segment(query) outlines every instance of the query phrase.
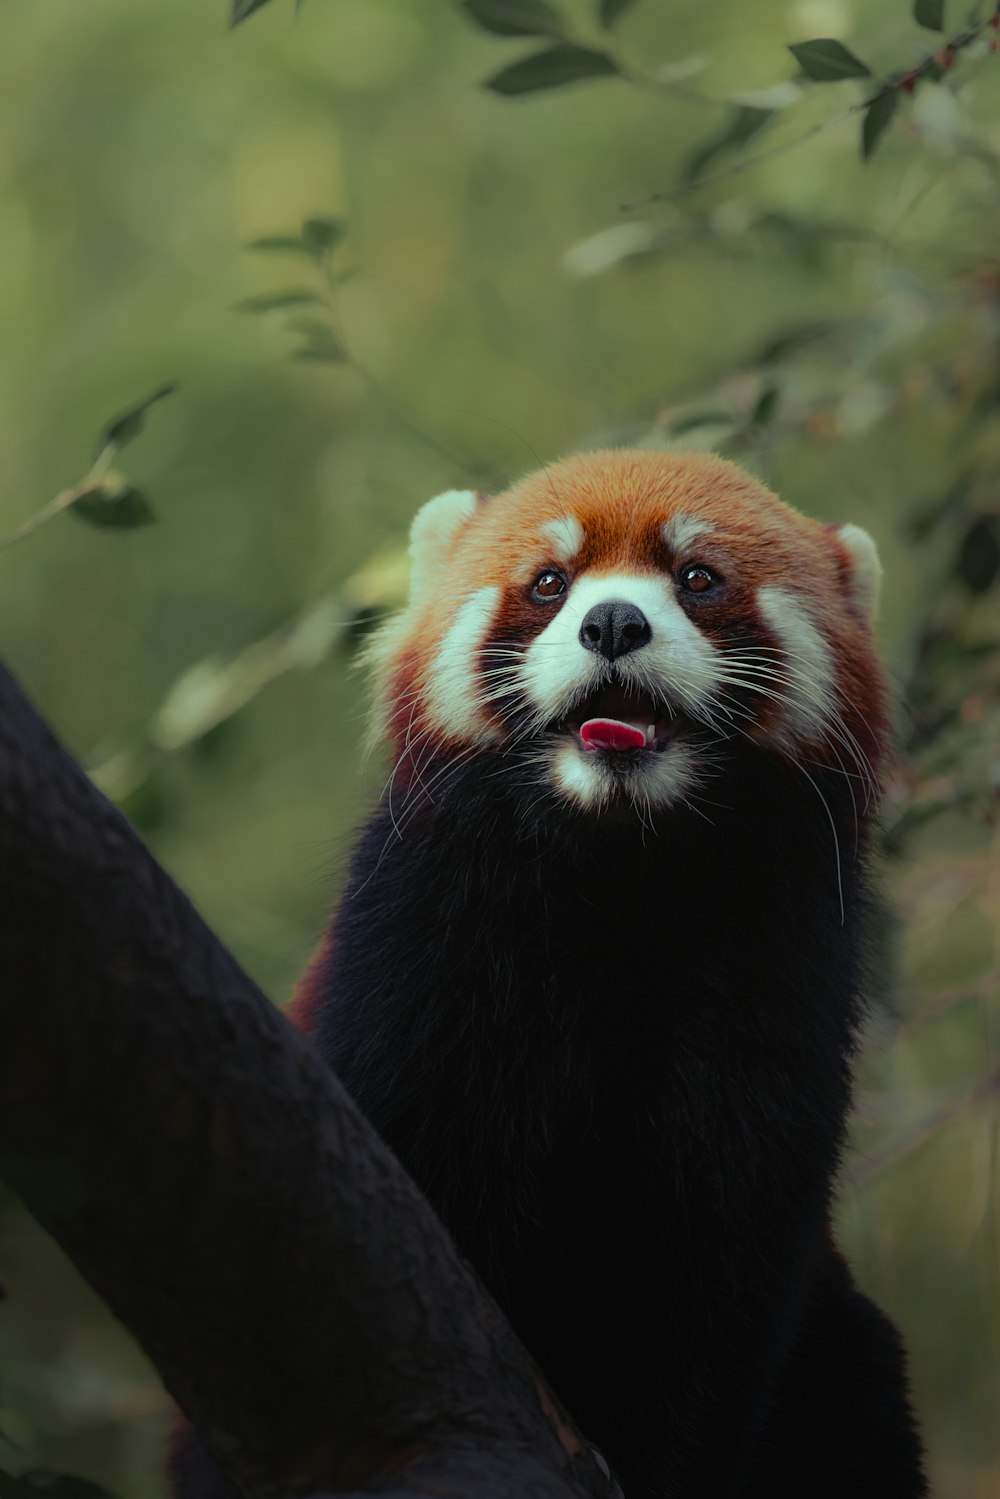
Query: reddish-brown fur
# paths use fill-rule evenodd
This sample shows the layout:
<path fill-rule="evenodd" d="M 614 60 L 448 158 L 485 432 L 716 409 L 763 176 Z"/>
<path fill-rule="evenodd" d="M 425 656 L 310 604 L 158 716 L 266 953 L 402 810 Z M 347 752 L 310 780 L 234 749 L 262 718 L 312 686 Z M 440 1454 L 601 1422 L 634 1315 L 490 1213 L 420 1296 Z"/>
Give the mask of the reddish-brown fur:
<path fill-rule="evenodd" d="M 832 649 L 838 672 L 838 706 L 844 722 L 876 772 L 885 747 L 887 725 L 884 693 L 869 622 L 851 594 L 851 557 L 833 529 L 799 513 L 738 467 L 713 455 L 637 450 L 610 450 L 569 457 L 527 477 L 492 499 L 481 498 L 439 561 L 438 585 L 431 600 L 409 617 L 400 647 L 383 660 L 379 688 L 396 756 L 429 734 L 441 741 L 442 730 L 428 730 L 421 705 L 422 682 L 460 605 L 473 590 L 495 584 L 503 594 L 489 638 L 527 642 L 544 627 L 545 619 L 527 603 L 527 589 L 540 568 L 556 561 L 544 525 L 569 514 L 581 523 L 586 538 L 571 572 L 664 571 L 672 561 L 661 535 L 662 524 L 678 514 L 706 520 L 714 529 L 692 547 L 691 559 L 721 566 L 736 559 L 724 606 L 703 611 L 699 621 L 710 639 L 752 619 L 759 634 L 770 635 L 755 614 L 757 589 L 777 585 L 806 600 L 811 617 Z M 762 697 L 756 703 L 757 721 L 765 729 L 775 717 L 775 705 Z"/>

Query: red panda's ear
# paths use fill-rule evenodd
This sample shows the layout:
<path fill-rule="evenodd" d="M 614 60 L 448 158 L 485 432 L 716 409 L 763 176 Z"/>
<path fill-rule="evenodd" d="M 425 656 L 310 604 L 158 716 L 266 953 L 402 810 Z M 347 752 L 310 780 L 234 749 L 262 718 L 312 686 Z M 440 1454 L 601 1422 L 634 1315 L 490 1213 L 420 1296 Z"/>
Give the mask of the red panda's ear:
<path fill-rule="evenodd" d="M 440 567 L 462 525 L 474 513 L 478 498 L 475 492 L 452 490 L 441 494 L 429 501 L 419 510 L 411 526 L 409 547 L 410 563 L 410 597 L 412 603 L 418 603 L 427 595 L 433 585 Z"/>
<path fill-rule="evenodd" d="M 881 583 L 882 569 L 876 545 L 869 533 L 857 525 L 849 523 L 836 528 L 835 534 L 847 552 L 850 564 L 848 586 L 852 598 L 861 613 L 870 619 L 874 619 L 878 611 Z"/>

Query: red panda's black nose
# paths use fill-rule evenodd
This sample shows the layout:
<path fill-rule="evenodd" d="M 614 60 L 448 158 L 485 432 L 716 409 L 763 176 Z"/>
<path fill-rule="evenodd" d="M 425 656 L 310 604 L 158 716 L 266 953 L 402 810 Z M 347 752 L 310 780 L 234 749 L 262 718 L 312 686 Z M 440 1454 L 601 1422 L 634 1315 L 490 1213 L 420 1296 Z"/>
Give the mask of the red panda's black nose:
<path fill-rule="evenodd" d="M 586 615 L 580 628 L 579 639 L 584 648 L 602 654 L 609 662 L 640 648 L 648 643 L 653 632 L 645 616 L 635 605 L 623 600 L 609 600 L 594 606 Z"/>

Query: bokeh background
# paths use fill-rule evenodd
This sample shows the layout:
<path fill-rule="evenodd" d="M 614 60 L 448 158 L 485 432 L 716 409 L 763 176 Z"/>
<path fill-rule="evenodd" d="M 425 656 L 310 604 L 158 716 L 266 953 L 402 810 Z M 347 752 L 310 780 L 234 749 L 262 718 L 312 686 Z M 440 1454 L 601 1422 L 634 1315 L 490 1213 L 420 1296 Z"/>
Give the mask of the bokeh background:
<path fill-rule="evenodd" d="M 223 0 L 6 0 L 0 28 L 0 534 L 9 534 L 87 473 L 109 419 L 170 381 L 178 384 L 115 463 L 147 497 L 158 524 L 103 530 L 64 513 L 1 555 L 0 618 L 6 657 L 52 721 L 275 1001 L 285 1000 L 333 900 L 347 840 L 386 772 L 361 760 L 364 688 L 351 666 L 357 636 L 400 595 L 404 528 L 421 501 L 447 486 L 496 485 L 564 451 L 621 440 L 714 447 L 748 462 L 793 503 L 825 520 L 856 520 L 877 535 L 888 571 L 882 637 L 898 699 L 899 759 L 885 813 L 884 879 L 898 915 L 885 938 L 839 1217 L 859 1278 L 905 1330 L 936 1495 L 950 1499 L 1000 1497 L 1000 1216 L 997 1209 L 1000 698 L 1000 65 L 993 27 L 919 77 L 864 163 L 857 104 L 943 46 L 900 0 L 632 1 L 603 33 L 588 0 L 559 0 L 563 29 L 615 61 L 600 77 L 510 97 L 482 83 L 548 41 L 487 31 L 451 0 L 304 0 L 272 0 L 228 32 Z M 75 1474 L 124 1499 L 157 1497 L 168 1406 L 140 1353 L 10 1196 L 0 1197 L 0 1471 Z M 787 45 L 830 35 L 846 41 L 878 79 L 803 82 Z M 961 33 L 967 11 L 949 0 L 945 34 Z"/>

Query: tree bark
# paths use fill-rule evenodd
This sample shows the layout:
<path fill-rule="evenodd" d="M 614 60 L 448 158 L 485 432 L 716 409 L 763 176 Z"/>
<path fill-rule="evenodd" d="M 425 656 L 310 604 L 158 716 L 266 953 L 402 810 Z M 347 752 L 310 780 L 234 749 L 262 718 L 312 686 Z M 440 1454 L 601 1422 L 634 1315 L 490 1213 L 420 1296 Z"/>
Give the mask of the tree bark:
<path fill-rule="evenodd" d="M 61 747 L 10 676 L 0 670 L 0 1171 L 148 1352 L 167 1386 L 236 1484 L 252 1497 L 319 1490 L 562 1499 L 615 1492 L 417 1189 L 313 1050 L 246 976 L 116 810 Z"/>

